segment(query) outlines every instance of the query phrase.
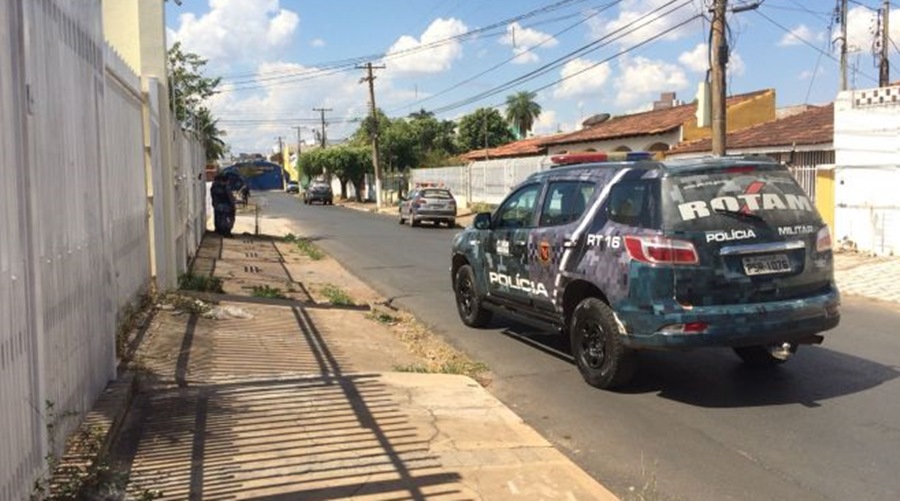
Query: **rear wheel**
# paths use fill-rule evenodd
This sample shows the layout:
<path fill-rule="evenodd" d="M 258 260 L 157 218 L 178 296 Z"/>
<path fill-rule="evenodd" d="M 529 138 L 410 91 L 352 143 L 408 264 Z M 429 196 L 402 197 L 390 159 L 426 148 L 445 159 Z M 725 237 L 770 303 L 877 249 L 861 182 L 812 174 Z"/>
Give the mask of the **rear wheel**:
<path fill-rule="evenodd" d="M 492 316 L 492 312 L 483 308 L 475 286 L 474 274 L 470 265 L 463 265 L 456 272 L 453 283 L 458 313 L 463 323 L 468 326 L 473 327 L 482 327 L 486 325 L 490 322 Z"/>
<path fill-rule="evenodd" d="M 792 343 L 783 343 L 785 344 L 762 345 L 743 347 L 737 347 L 733 348 L 734 352 L 740 357 L 745 364 L 755 367 L 770 367 L 780 365 L 786 362 L 791 355 L 797 351 L 797 345 Z"/>
<path fill-rule="evenodd" d="M 590 297 L 581 301 L 573 312 L 569 331 L 572 354 L 580 372 L 587 383 L 598 388 L 605 389 L 623 385 L 631 379 L 636 367 L 635 354 L 624 345 L 612 310 L 601 299 Z"/>

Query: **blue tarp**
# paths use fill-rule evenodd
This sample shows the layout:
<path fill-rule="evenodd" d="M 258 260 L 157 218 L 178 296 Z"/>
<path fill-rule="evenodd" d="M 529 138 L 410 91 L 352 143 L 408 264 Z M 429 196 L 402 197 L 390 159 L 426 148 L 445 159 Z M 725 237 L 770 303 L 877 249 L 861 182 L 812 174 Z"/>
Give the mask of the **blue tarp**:
<path fill-rule="evenodd" d="M 274 163 L 262 160 L 255 160 L 255 161 L 236 164 L 223 169 L 222 172 L 226 173 L 231 172 L 236 172 L 242 176 L 246 181 L 251 191 L 283 189 L 282 177 L 284 174 L 282 167 Z"/>

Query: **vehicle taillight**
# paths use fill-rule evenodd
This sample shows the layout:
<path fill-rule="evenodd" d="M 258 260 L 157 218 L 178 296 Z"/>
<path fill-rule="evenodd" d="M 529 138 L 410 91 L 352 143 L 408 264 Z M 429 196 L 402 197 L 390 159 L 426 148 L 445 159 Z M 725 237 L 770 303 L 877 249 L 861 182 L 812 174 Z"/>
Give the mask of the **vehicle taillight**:
<path fill-rule="evenodd" d="M 659 329 L 659 332 L 667 335 L 676 334 L 697 334 L 705 332 L 709 326 L 707 322 L 687 322 L 689 323 L 677 324 L 670 324 Z"/>
<path fill-rule="evenodd" d="M 642 262 L 656 264 L 697 264 L 699 260 L 695 247 L 692 242 L 658 236 L 624 236 L 624 242 L 629 255 L 632 259 Z"/>
<path fill-rule="evenodd" d="M 817 252 L 823 252 L 828 251 L 832 249 L 832 241 L 831 237 L 830 232 L 827 226 L 822 227 L 817 234 L 816 247 Z"/>

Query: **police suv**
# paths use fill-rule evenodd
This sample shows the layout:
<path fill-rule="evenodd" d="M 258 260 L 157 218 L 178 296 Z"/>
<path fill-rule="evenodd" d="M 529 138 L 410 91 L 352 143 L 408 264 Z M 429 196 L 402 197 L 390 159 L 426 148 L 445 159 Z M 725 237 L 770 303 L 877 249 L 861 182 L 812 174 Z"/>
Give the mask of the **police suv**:
<path fill-rule="evenodd" d="M 839 294 L 834 281 L 831 234 L 807 196 L 785 167 L 765 157 L 721 157 L 660 162 L 651 160 L 649 154 L 637 151 L 612 162 L 614 153 L 587 153 L 553 157 L 554 167 L 531 175 L 508 196 L 493 213 L 478 213 L 471 226 L 458 234 L 453 241 L 451 275 L 459 316 L 470 327 L 486 326 L 494 312 L 567 333 L 573 357 L 587 383 L 605 389 L 625 384 L 634 373 L 636 349 L 678 349 L 719 346 L 731 347 L 744 362 L 755 365 L 776 365 L 788 359 L 800 344 L 821 344 L 821 332 L 839 325 Z"/>

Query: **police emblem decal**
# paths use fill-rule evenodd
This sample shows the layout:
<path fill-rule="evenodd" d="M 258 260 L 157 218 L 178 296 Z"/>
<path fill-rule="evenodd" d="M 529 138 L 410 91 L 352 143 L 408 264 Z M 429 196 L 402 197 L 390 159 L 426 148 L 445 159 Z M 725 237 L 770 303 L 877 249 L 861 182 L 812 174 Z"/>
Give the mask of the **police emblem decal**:
<path fill-rule="evenodd" d="M 539 261 L 543 264 L 548 264 L 551 259 L 551 247 L 548 241 L 543 241 L 539 243 L 538 252 L 538 257 Z"/>

